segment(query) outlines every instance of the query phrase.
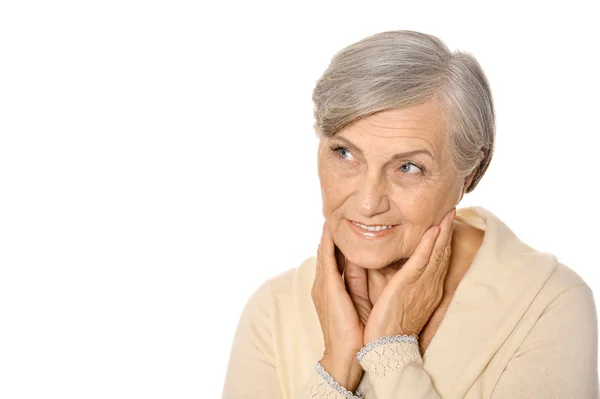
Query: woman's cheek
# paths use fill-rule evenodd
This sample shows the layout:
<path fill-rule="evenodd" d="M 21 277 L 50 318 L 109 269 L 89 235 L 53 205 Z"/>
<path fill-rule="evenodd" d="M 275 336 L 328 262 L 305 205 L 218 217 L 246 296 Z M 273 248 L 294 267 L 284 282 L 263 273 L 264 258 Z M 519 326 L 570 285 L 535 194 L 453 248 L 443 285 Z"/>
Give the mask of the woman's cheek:
<path fill-rule="evenodd" d="M 322 189 L 328 200 L 334 199 L 338 194 L 340 190 L 344 184 L 344 179 L 338 174 L 334 168 L 328 167 L 322 171 L 321 178 Z"/>
<path fill-rule="evenodd" d="M 324 212 L 326 217 L 330 215 L 334 210 L 340 207 L 342 200 L 340 194 L 335 186 L 328 186 L 323 193 L 323 206 Z"/>

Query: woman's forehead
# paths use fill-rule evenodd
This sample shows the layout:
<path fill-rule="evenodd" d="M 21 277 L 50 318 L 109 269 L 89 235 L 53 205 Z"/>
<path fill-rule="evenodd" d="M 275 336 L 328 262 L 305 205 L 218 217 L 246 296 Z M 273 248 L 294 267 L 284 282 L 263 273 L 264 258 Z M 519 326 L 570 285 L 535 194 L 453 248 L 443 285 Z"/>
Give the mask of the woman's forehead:
<path fill-rule="evenodd" d="M 422 146 L 437 154 L 442 148 L 446 147 L 446 122 L 441 108 L 432 101 L 414 106 L 383 111 L 358 120 L 340 131 L 336 135 L 350 141 L 364 151 L 384 151 L 388 147 Z"/>

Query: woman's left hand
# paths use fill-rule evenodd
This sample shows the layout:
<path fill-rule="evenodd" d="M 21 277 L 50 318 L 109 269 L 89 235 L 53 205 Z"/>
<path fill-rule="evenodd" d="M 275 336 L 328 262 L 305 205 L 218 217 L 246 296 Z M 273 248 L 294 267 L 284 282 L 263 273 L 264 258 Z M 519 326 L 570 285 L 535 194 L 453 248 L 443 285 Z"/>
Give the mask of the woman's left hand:
<path fill-rule="evenodd" d="M 423 236 L 415 251 L 402 267 L 386 282 L 378 283 L 380 292 L 370 312 L 364 331 L 364 345 L 380 337 L 394 335 L 418 335 L 426 324 L 442 299 L 444 283 L 448 268 L 451 251 L 451 235 L 456 211 L 454 207 L 442 220 L 439 226 L 432 226 Z"/>

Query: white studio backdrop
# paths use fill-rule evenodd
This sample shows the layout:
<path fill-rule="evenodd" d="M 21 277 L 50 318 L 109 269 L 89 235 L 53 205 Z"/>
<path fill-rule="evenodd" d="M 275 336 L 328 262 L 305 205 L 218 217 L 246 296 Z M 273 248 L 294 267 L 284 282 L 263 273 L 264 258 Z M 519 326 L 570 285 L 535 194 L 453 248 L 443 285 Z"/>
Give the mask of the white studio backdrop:
<path fill-rule="evenodd" d="M 476 190 L 466 196 L 460 206 L 481 205 L 491 210 L 532 247 L 550 252 L 582 276 L 600 299 L 598 159 L 600 70 L 597 40 L 600 36 L 593 2 L 384 2 L 239 2 L 149 1 L 57 2 L 4 1 L 0 5 L 0 398 L 219 398 L 237 319 L 249 295 L 267 278 L 294 267 L 316 251 L 322 221 L 316 165 L 316 138 L 313 132 L 311 91 L 336 51 L 364 37 L 384 30 L 411 29 L 437 35 L 451 47 L 475 54 L 491 82 L 497 114 L 497 147 L 490 169 Z"/>

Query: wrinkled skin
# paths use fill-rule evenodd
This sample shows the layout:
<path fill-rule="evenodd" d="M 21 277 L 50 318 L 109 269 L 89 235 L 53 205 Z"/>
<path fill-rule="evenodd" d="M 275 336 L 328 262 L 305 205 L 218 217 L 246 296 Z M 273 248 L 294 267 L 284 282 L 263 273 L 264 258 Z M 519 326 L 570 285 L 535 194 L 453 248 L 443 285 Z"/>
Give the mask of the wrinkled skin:
<path fill-rule="evenodd" d="M 325 339 L 325 353 L 321 363 L 342 384 L 352 387 L 357 385 L 362 371 L 354 356 L 360 347 L 381 336 L 401 334 L 418 335 L 442 300 L 452 247 L 452 235 L 455 209 L 474 175 L 462 176 L 458 174 L 449 151 L 445 119 L 439 103 L 431 101 L 407 108 L 384 111 L 356 121 L 330 138 L 321 137 L 318 151 L 318 168 L 322 194 L 325 223 L 317 263 L 317 272 L 312 294 Z M 355 233 L 350 226 L 351 221 L 370 226 L 379 225 L 394 226 L 387 235 L 373 239 L 366 239 Z"/>

